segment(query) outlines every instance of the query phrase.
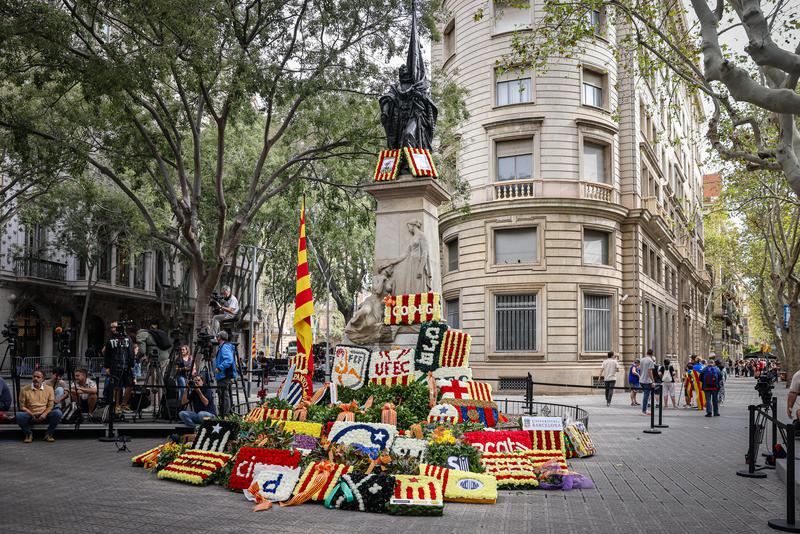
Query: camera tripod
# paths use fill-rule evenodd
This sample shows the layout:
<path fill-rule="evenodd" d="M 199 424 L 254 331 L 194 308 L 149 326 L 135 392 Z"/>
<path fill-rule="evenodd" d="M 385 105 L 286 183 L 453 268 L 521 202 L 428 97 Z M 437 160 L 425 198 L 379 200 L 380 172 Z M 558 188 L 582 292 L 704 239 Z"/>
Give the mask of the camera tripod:
<path fill-rule="evenodd" d="M 18 371 L 18 365 L 16 351 L 16 335 L 9 335 L 5 341 L 7 344 L 2 360 L 0 363 L 0 370 L 4 367 L 6 358 L 10 358 L 12 396 L 12 403 L 10 408 L 15 412 L 18 411 L 18 399 L 21 386 Z"/>
<path fill-rule="evenodd" d="M 67 384 L 67 397 L 69 406 L 64 416 L 65 422 L 68 422 L 69 418 L 74 417 L 75 430 L 78 430 L 83 421 L 82 410 L 80 404 L 80 396 L 76 394 L 76 400 L 72 399 L 73 390 L 77 392 L 76 382 L 74 376 L 74 366 L 71 355 L 70 344 L 70 333 L 63 332 L 58 335 L 65 336 L 59 340 L 59 353 L 57 361 L 57 367 L 64 369 L 64 377 Z M 58 386 L 54 381 L 54 388 Z"/>
<path fill-rule="evenodd" d="M 241 397 L 244 396 L 247 407 L 249 410 L 249 400 L 246 394 L 247 391 L 245 377 L 239 357 L 238 347 L 238 343 L 234 342 L 227 342 L 233 345 L 234 351 L 233 356 L 235 368 L 238 375 L 238 383 L 235 379 L 230 382 L 227 391 L 227 398 L 231 411 L 234 406 L 241 404 Z M 192 358 L 192 369 L 199 354 L 203 358 L 198 372 L 204 377 L 204 381 L 209 385 L 218 385 L 215 375 L 216 375 L 213 356 L 213 345 L 197 340 Z M 223 395 L 219 393 L 219 388 L 217 388 L 219 409 L 218 414 L 222 416 L 226 415 Z"/>

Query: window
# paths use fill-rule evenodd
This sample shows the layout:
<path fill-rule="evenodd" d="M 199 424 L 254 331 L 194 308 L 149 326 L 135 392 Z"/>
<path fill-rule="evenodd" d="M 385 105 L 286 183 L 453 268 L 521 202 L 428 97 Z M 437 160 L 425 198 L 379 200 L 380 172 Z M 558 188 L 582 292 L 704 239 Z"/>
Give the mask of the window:
<path fill-rule="evenodd" d="M 609 233 L 604 231 L 585 229 L 583 237 L 583 260 L 585 264 L 602 265 L 609 265 Z"/>
<path fill-rule="evenodd" d="M 537 229 L 534 227 L 524 228 L 498 229 L 494 231 L 494 256 L 495 264 L 502 265 L 507 264 L 530 263 L 537 261 Z"/>
<path fill-rule="evenodd" d="M 537 344 L 537 323 L 536 319 L 537 303 L 537 293 L 528 294 L 495 295 L 496 324 L 495 329 L 497 351 L 535 351 Z"/>
<path fill-rule="evenodd" d="M 591 70 L 583 69 L 582 73 L 583 79 L 583 104 L 600 108 L 604 107 L 604 76 Z"/>
<path fill-rule="evenodd" d="M 529 3 L 519 0 L 494 0 L 494 18 L 495 32 L 500 33 L 512 31 L 530 26 L 530 7 Z"/>
<path fill-rule="evenodd" d="M 443 56 L 445 61 L 455 54 L 455 22 L 453 18 L 445 27 L 443 34 L 443 48 L 444 52 Z"/>
<path fill-rule="evenodd" d="M 586 12 L 586 16 L 588 25 L 594 28 L 595 33 L 600 33 L 601 29 L 602 19 L 600 10 L 593 9 Z"/>
<path fill-rule="evenodd" d="M 39 224 L 32 224 L 26 228 L 26 256 L 32 258 L 45 258 L 47 253 L 48 235 L 47 228 Z"/>
<path fill-rule="evenodd" d="M 458 298 L 445 300 L 445 308 L 446 318 L 449 328 L 459 328 L 460 326 L 459 315 L 460 317 L 460 303 Z"/>
<path fill-rule="evenodd" d="M 448 266 L 447 272 L 457 271 L 459 267 L 459 242 L 457 237 L 450 240 L 446 243 L 447 250 Z"/>
<path fill-rule="evenodd" d="M 603 183 L 607 183 L 608 179 L 606 171 L 606 153 L 607 147 L 603 145 L 591 142 L 585 141 L 583 149 L 584 153 L 583 161 L 584 171 L 584 180 L 594 182 Z"/>
<path fill-rule="evenodd" d="M 611 350 L 612 328 L 611 313 L 612 295 L 583 294 L 584 295 L 584 308 L 583 343 L 585 352 L 607 352 Z"/>
<path fill-rule="evenodd" d="M 661 274 L 662 270 L 662 261 L 660 256 L 656 258 L 656 269 L 655 276 L 654 278 L 657 283 L 661 284 L 662 282 Z"/>
<path fill-rule="evenodd" d="M 123 245 L 117 245 L 116 251 L 117 255 L 116 260 L 116 285 L 129 286 L 130 274 L 129 270 L 130 264 L 129 252 Z"/>
<path fill-rule="evenodd" d="M 518 70 L 511 70 L 497 75 L 496 88 L 496 105 L 500 106 L 531 102 L 532 100 L 532 81 L 531 77 Z"/>
<path fill-rule="evenodd" d="M 499 141 L 496 143 L 497 165 L 497 181 L 503 181 L 532 179 L 533 164 L 532 139 L 523 139 L 525 140 L 507 141 Z"/>
<path fill-rule="evenodd" d="M 642 267 L 645 274 L 649 273 L 649 248 L 644 242 L 642 245 L 642 253 L 643 263 Z"/>

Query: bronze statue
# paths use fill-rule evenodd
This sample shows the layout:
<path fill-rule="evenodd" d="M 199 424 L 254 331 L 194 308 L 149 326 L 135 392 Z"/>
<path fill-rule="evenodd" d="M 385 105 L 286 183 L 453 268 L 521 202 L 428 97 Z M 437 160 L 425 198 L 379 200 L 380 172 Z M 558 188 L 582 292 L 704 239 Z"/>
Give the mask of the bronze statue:
<path fill-rule="evenodd" d="M 421 148 L 431 150 L 438 113 L 438 109 L 430 97 L 430 85 L 427 79 L 419 38 L 417 34 L 415 2 L 412 1 L 412 29 L 406 63 L 399 68 L 399 82 L 391 85 L 387 93 L 381 96 L 379 100 L 381 111 L 381 122 L 386 132 L 388 149 L 399 149 L 404 147 Z"/>

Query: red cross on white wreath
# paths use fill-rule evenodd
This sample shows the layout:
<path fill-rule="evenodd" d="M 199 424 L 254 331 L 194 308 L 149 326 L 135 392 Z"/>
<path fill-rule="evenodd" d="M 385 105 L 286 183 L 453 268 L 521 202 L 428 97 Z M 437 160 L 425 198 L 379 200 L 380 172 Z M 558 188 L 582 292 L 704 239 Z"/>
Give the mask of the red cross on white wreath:
<path fill-rule="evenodd" d="M 468 387 L 461 385 L 461 382 L 458 380 L 451 380 L 449 386 L 445 385 L 445 386 L 440 387 L 441 393 L 448 393 L 452 394 L 452 398 L 459 399 L 470 399 L 469 391 Z"/>

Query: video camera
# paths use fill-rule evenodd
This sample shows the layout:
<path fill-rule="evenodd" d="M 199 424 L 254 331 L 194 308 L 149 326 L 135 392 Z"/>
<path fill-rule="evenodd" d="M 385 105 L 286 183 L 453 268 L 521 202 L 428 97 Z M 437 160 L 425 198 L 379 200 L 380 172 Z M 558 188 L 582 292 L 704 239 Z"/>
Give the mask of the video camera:
<path fill-rule="evenodd" d="M 128 329 L 134 327 L 134 320 L 118 320 L 115 328 L 112 333 L 116 337 L 122 337 L 127 336 Z"/>
<path fill-rule="evenodd" d="M 215 309 L 219 309 L 225 305 L 225 299 L 221 293 L 216 292 L 212 292 L 210 297 L 209 306 Z"/>
<path fill-rule="evenodd" d="M 11 341 L 15 340 L 18 335 L 19 331 L 19 327 L 16 323 L 14 319 L 9 319 L 7 323 L 3 325 L 3 329 L 0 333 L 3 337 Z"/>
<path fill-rule="evenodd" d="M 763 405 L 767 405 L 771 404 L 773 395 L 772 391 L 774 386 L 770 376 L 766 374 L 762 374 L 758 379 L 754 388 L 759 394 Z"/>

